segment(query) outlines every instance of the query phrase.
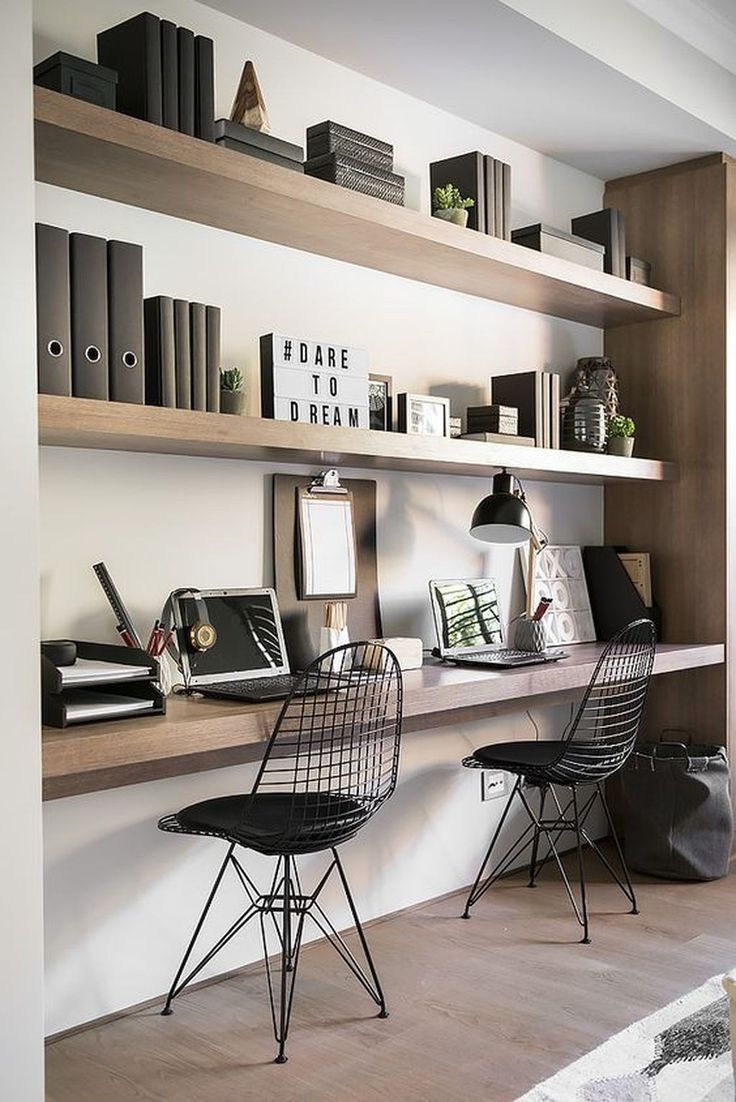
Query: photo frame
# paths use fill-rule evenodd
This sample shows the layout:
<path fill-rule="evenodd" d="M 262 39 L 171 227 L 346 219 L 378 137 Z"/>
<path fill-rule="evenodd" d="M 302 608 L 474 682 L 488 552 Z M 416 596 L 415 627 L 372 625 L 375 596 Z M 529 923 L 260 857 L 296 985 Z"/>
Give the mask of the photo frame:
<path fill-rule="evenodd" d="M 442 397 L 404 393 L 399 393 L 398 398 L 398 431 L 414 435 L 427 435 L 449 437 L 450 431 L 450 400 Z"/>
<path fill-rule="evenodd" d="M 393 431 L 393 381 L 392 376 L 370 373 L 368 377 L 369 429 L 380 431 Z"/>

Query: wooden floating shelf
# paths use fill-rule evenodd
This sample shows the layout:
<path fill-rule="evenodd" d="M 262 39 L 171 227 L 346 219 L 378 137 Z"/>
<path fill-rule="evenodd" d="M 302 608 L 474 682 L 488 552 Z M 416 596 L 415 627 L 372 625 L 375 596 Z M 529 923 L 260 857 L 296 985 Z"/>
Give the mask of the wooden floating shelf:
<path fill-rule="evenodd" d="M 167 716 L 117 720 L 43 731 L 43 780 L 45 800 L 257 760 L 261 757 L 280 707 L 279 703 L 262 704 L 173 697 L 167 702 Z M 446 666 L 429 659 L 421 669 L 404 673 L 404 731 L 409 732 L 458 723 L 578 697 L 589 681 L 604 644 L 594 643 L 570 646 L 570 657 L 558 663 L 500 671 Z M 658 645 L 653 673 L 664 674 L 723 663 L 723 644 L 674 645 Z"/>
<path fill-rule="evenodd" d="M 70 447 L 253 460 L 283 463 L 487 477 L 502 466 L 529 480 L 601 484 L 615 482 L 670 481 L 678 479 L 677 465 L 663 461 L 509 445 L 313 425 L 85 399 L 39 395 L 39 436 L 41 444 Z"/>
<path fill-rule="evenodd" d="M 678 297 L 561 260 L 491 236 L 455 227 L 415 211 L 387 203 L 43 88 L 35 88 L 35 173 L 40 181 L 480 297 L 598 327 L 607 327 L 676 316 L 681 311 Z"/>

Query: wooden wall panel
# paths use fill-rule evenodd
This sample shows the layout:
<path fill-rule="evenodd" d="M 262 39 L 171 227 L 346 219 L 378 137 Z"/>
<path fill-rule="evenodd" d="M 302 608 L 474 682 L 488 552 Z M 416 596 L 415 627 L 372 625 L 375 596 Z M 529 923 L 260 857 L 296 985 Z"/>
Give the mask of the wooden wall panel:
<path fill-rule="evenodd" d="M 723 157 L 712 157 L 681 166 L 609 183 L 605 203 L 625 212 L 628 253 L 652 261 L 654 279 L 682 296 L 682 312 L 679 318 L 606 331 L 606 348 L 621 379 L 621 409 L 637 421 L 637 452 L 670 458 L 680 463 L 680 481 L 666 486 L 610 486 L 605 489 L 605 541 L 652 552 L 655 599 L 663 613 L 663 640 L 670 642 L 721 642 L 726 639 L 728 594 L 726 548 L 728 493 L 726 458 L 727 393 L 727 180 L 731 167 Z M 663 726 L 691 728 L 701 740 L 725 743 L 727 727 L 726 667 L 692 673 L 655 685 L 647 715 L 647 736 L 655 737 Z"/>

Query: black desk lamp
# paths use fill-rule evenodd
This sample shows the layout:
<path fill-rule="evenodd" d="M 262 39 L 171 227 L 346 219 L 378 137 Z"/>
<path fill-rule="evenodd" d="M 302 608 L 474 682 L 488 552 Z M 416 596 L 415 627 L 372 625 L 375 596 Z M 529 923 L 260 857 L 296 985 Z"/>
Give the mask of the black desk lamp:
<path fill-rule="evenodd" d="M 534 595 L 534 557 L 548 542 L 547 538 L 535 525 L 525 497 L 523 486 L 517 478 L 504 469 L 494 476 L 492 493 L 483 499 L 476 508 L 471 521 L 470 534 L 481 541 L 494 544 L 519 545 L 529 541 L 529 548 L 526 615 L 531 618 Z"/>

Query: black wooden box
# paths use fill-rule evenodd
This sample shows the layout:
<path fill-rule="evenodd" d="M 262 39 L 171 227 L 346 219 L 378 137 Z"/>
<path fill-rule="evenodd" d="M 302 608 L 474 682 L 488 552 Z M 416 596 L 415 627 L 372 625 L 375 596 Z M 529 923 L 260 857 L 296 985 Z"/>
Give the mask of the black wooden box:
<path fill-rule="evenodd" d="M 59 51 L 35 66 L 33 71 L 34 83 L 53 90 L 112 110 L 116 110 L 116 88 L 119 74 L 114 70 L 64 52 Z"/>
<path fill-rule="evenodd" d="M 302 147 L 227 119 L 218 119 L 215 124 L 215 142 L 220 146 L 286 167 L 299 172 L 303 172 L 303 151 Z"/>

